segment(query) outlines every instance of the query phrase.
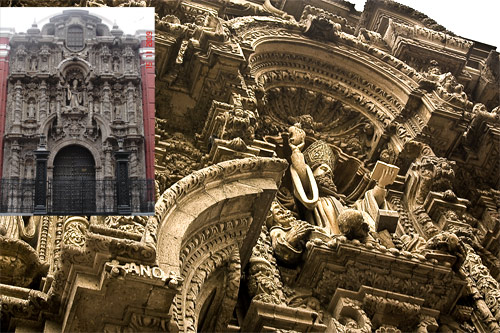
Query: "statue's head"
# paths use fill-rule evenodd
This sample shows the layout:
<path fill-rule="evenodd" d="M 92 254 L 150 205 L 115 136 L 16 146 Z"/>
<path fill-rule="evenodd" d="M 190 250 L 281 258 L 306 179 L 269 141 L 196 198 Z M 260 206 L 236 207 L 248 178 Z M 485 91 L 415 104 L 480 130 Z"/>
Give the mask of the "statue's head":
<path fill-rule="evenodd" d="M 301 128 L 301 124 L 299 122 L 288 128 L 289 136 L 289 142 L 294 145 L 298 145 L 305 141 L 306 134 L 304 130 Z"/>
<path fill-rule="evenodd" d="M 428 240 L 425 247 L 427 249 L 436 250 L 448 253 L 453 254 L 458 251 L 459 245 L 459 241 L 458 237 L 454 234 L 446 231 L 442 231 Z"/>
<path fill-rule="evenodd" d="M 488 113 L 488 111 L 485 105 L 481 103 L 476 103 L 473 108 L 472 113 L 475 114 L 480 113 L 478 112 Z"/>
<path fill-rule="evenodd" d="M 356 239 L 363 241 L 368 235 L 369 229 L 369 225 L 365 221 L 362 213 L 356 210 L 352 209 L 345 209 L 338 217 L 338 222 L 341 233 L 345 235 L 347 239 L 351 240 Z"/>
<path fill-rule="evenodd" d="M 306 307 L 307 307 L 313 310 L 319 310 L 321 309 L 321 305 L 320 301 L 316 298 L 312 296 L 308 297 L 307 296 L 306 303 Z"/>
<path fill-rule="evenodd" d="M 333 173 L 335 167 L 336 161 L 336 156 L 331 147 L 325 141 L 319 140 L 311 144 L 304 152 L 305 161 L 311 168 L 315 172 L 319 175 L 324 173 L 329 172 Z"/>
<path fill-rule="evenodd" d="M 78 84 L 78 80 L 76 79 L 74 79 L 73 82 L 73 87 L 76 88 Z"/>
<path fill-rule="evenodd" d="M 333 177 L 336 160 L 336 156 L 331 147 L 325 141 L 318 140 L 309 146 L 304 152 L 305 161 L 310 166 L 319 188 L 320 188 L 320 192 L 325 193 L 337 192 Z"/>

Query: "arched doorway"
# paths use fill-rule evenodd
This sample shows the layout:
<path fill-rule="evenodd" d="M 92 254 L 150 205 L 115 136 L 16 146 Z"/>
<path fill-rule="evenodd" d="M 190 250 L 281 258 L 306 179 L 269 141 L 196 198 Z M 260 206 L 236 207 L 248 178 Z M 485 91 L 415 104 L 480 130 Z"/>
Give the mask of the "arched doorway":
<path fill-rule="evenodd" d="M 76 145 L 71 145 L 61 149 L 55 157 L 54 164 L 52 186 L 52 213 L 62 213 L 67 214 L 72 213 L 76 214 L 91 213 L 96 211 L 96 198 L 95 161 L 90 151 L 83 147 Z"/>

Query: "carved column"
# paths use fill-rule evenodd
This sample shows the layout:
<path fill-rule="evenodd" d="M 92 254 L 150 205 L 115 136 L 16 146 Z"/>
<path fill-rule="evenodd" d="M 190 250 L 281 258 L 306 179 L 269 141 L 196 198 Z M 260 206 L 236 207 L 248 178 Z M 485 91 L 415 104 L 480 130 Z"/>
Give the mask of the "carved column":
<path fill-rule="evenodd" d="M 130 82 L 128 85 L 127 90 L 127 97 L 126 101 L 127 109 L 127 120 L 130 125 L 135 125 L 136 121 L 136 110 L 135 93 L 135 89 L 134 85 Z"/>
<path fill-rule="evenodd" d="M 111 89 L 109 83 L 105 82 L 102 88 L 103 93 L 102 98 L 101 113 L 109 122 L 111 119 L 111 103 L 110 99 Z"/>
<path fill-rule="evenodd" d="M 50 152 L 46 148 L 45 136 L 40 136 L 40 142 L 39 147 L 34 152 L 36 159 L 36 167 L 35 190 L 35 200 L 34 215 L 47 215 L 47 198 L 46 200 L 47 192 L 47 162 L 48 156 Z"/>
<path fill-rule="evenodd" d="M 225 288 L 224 295 L 221 306 L 219 310 L 217 320 L 215 326 L 216 331 L 219 332 L 226 331 L 237 302 L 241 275 L 241 265 L 239 251 L 238 247 L 235 248 L 229 259 L 228 268 L 227 279 L 225 283 Z"/>
<path fill-rule="evenodd" d="M 22 183 L 19 179 L 20 175 L 20 154 L 21 148 L 17 141 L 18 140 L 14 140 L 11 145 L 11 154 L 9 175 L 11 179 L 16 179 L 14 184 L 14 188 L 18 188 L 13 192 L 17 192 L 15 194 L 9 197 L 9 206 L 13 208 L 13 211 L 17 211 L 22 205 L 21 196 L 19 195 L 22 188 Z"/>
<path fill-rule="evenodd" d="M 61 85 L 58 82 L 57 90 L 56 101 L 56 105 L 57 125 L 56 129 L 60 130 L 62 126 L 62 121 L 61 112 L 64 101 L 64 98 Z"/>
<path fill-rule="evenodd" d="M 123 151 L 122 142 L 118 151 L 114 153 L 116 162 L 116 176 L 117 192 L 118 214 L 123 215 L 131 215 L 130 195 L 130 191 L 128 171 L 128 160 L 131 153 L 127 151 Z"/>
<path fill-rule="evenodd" d="M 11 145 L 11 149 L 10 174 L 10 178 L 19 178 L 20 174 L 20 154 L 21 148 L 17 141 L 18 140 L 14 140 Z"/>
<path fill-rule="evenodd" d="M 468 244 L 464 244 L 466 255 L 462 269 L 466 277 L 474 294 L 475 304 L 476 309 L 487 324 L 489 330 L 497 332 L 500 331 L 499 320 L 500 322 L 500 287 L 498 282 L 491 276 L 489 271 L 486 266 L 483 265 L 481 257 L 477 255 L 472 246 Z"/>
<path fill-rule="evenodd" d="M 23 102 L 23 93 L 22 95 L 23 90 L 22 85 L 20 81 L 17 81 L 14 88 L 15 92 L 14 111 L 14 117 L 13 121 L 12 132 L 19 132 L 20 130 L 20 125 L 22 116 Z"/>
<path fill-rule="evenodd" d="M 104 171 L 103 173 L 106 184 L 104 191 L 105 202 L 104 206 L 107 211 L 112 212 L 114 211 L 114 199 L 115 193 L 113 182 L 112 147 L 108 142 L 103 143 L 104 159 L 103 163 L 104 167 Z"/>
<path fill-rule="evenodd" d="M 92 123 L 94 111 L 93 106 L 93 98 L 92 94 L 89 94 L 88 101 L 88 116 L 87 127 L 90 128 L 92 127 Z"/>
<path fill-rule="evenodd" d="M 132 179 L 132 182 L 139 179 L 138 174 L 139 176 L 139 165 L 137 156 L 138 154 L 138 150 L 136 145 L 137 144 L 133 143 L 129 148 L 130 152 L 129 173 L 129 178 Z M 133 184 L 130 191 L 131 195 L 131 204 L 134 210 L 140 209 L 141 199 L 141 194 L 140 187 L 141 189 L 141 184 L 136 183 L 135 186 Z"/>
<path fill-rule="evenodd" d="M 46 119 L 48 106 L 47 103 L 47 97 L 46 92 L 47 86 L 44 80 L 40 85 L 40 94 L 39 107 L 38 120 L 41 124 L 41 122 Z"/>

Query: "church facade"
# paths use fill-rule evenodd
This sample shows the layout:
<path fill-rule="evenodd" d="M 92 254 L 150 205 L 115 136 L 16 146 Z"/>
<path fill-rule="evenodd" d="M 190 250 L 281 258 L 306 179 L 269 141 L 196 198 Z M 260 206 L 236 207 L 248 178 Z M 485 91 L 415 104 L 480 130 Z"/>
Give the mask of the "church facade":
<path fill-rule="evenodd" d="M 74 332 L 410 332 L 500 332 L 500 183 L 499 160 L 500 138 L 499 83 L 500 55 L 494 46 L 458 36 L 422 13 L 389 0 L 368 0 L 362 13 L 345 0 L 214 0 L 148 1 L 118 0 L 111 3 L 119 6 L 155 6 L 156 98 L 155 157 L 155 188 L 157 196 L 154 216 L 64 216 L 0 217 L 0 283 L 1 325 L 9 331 Z M 80 78 L 63 89 L 68 114 L 79 108 Z M 98 6 L 110 3 L 99 0 L 85 0 L 72 5 Z"/>
<path fill-rule="evenodd" d="M 153 133 L 154 99 L 148 104 L 144 87 L 146 79 L 142 69 L 144 62 L 141 58 L 141 35 L 126 35 L 115 25 L 111 30 L 99 17 L 74 8 L 55 15 L 40 30 L 35 24 L 25 33 L 17 33 L 7 37 L 9 43 L 8 66 L 2 73 L 6 86 L 6 96 L 1 113 L 3 134 L 0 139 L 2 191 L 0 206 L 2 213 L 27 214 L 113 214 L 152 213 L 154 204 L 153 173 L 149 170 L 149 181 L 146 170 L 151 168 L 154 142 L 148 144 L 146 138 Z M 142 31 L 142 39 L 146 41 L 146 32 Z"/>

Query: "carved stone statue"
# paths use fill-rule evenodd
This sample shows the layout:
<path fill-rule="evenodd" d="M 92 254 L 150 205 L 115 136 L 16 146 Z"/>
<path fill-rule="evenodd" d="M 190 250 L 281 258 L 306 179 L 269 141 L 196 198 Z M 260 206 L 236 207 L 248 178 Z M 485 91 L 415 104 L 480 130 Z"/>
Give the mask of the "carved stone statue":
<path fill-rule="evenodd" d="M 118 59 L 114 59 L 113 62 L 113 71 L 115 72 L 119 72 L 120 70 L 119 60 Z"/>
<path fill-rule="evenodd" d="M 311 181 L 308 180 L 308 176 L 312 175 L 312 172 L 310 168 L 305 162 L 304 156 L 301 151 L 304 147 L 306 134 L 301 128 L 300 124 L 296 124 L 289 128 L 289 145 L 292 151 L 291 156 L 291 163 L 290 170 L 295 183 L 299 181 L 303 188 L 304 193 L 300 193 L 302 189 L 298 186 L 294 186 L 295 192 L 300 192 L 299 199 L 302 198 L 303 204 L 310 209 L 312 208 L 311 203 L 316 201 L 318 197 L 318 193 L 317 186 L 313 188 Z M 306 194 L 312 195 L 312 198 L 305 198 L 304 195 L 308 195 Z"/>
<path fill-rule="evenodd" d="M 32 57 L 30 60 L 30 70 L 32 71 L 36 71 L 38 68 L 38 59 L 36 57 Z"/>
<path fill-rule="evenodd" d="M 333 172 L 335 161 L 335 155 L 327 143 L 323 141 L 317 141 L 310 145 L 304 152 L 304 160 L 307 165 L 302 165 L 300 149 L 302 137 L 301 133 L 296 127 L 292 127 L 291 132 L 292 136 L 290 141 L 292 150 L 292 162 L 291 171 L 295 197 L 304 205 L 307 210 L 305 218 L 309 223 L 323 228 L 333 234 L 340 234 L 336 218 L 343 209 L 343 206 L 339 199 L 341 199 L 337 192 L 336 187 L 333 181 Z"/>
<path fill-rule="evenodd" d="M 115 101 L 114 108 L 114 115 L 115 115 L 114 119 L 117 120 L 122 120 L 122 115 L 121 106 L 119 101 Z"/>
<path fill-rule="evenodd" d="M 28 104 L 28 110 L 27 115 L 29 119 L 31 119 L 35 117 L 35 103 L 33 99 L 30 99 L 29 103 Z"/>
<path fill-rule="evenodd" d="M 387 192 L 385 187 L 394 181 L 399 171 L 398 167 L 379 161 L 373 171 L 371 178 L 377 181 L 377 186 L 365 193 L 364 197 L 356 202 L 353 208 L 357 210 L 356 214 L 352 213 L 348 219 L 344 222 L 353 224 L 343 231 L 339 225 L 339 217 L 345 210 L 343 195 L 338 194 L 333 178 L 333 172 L 335 168 L 336 156 L 331 147 L 325 142 L 320 140 L 313 143 L 302 153 L 302 149 L 305 144 L 305 133 L 301 128 L 300 123 L 290 127 L 288 143 L 291 149 L 291 163 L 290 170 L 295 198 L 306 208 L 302 218 L 311 224 L 322 228 L 329 234 L 335 235 L 353 233 L 352 238 L 364 240 L 369 229 L 374 232 L 387 229 L 390 233 L 394 232 L 398 221 L 398 214 L 388 208 L 385 198 Z M 365 230 L 364 222 L 370 228 Z"/>
<path fill-rule="evenodd" d="M 82 102 L 83 98 L 82 93 L 79 89 L 78 85 L 78 81 L 79 80 L 75 79 L 72 81 L 72 85 L 71 88 L 69 84 L 67 84 L 67 100 L 69 101 L 69 105 L 70 109 L 77 108 L 82 105 Z"/>
<path fill-rule="evenodd" d="M 109 64 L 108 57 L 103 57 L 102 68 L 103 68 L 103 72 L 109 72 Z"/>

